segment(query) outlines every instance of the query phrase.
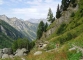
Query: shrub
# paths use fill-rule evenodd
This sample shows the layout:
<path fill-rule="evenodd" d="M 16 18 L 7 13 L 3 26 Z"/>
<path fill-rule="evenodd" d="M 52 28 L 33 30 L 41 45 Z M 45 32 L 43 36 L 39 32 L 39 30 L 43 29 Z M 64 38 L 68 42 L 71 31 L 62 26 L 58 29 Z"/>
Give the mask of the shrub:
<path fill-rule="evenodd" d="M 33 41 L 31 42 L 27 39 L 17 39 L 17 41 L 16 39 L 12 45 L 12 46 L 13 51 L 16 51 L 19 47 L 19 49 L 24 48 L 28 49 L 29 51 L 34 47 L 35 43 Z"/>
<path fill-rule="evenodd" d="M 73 11 L 70 17 L 74 17 L 75 15 L 75 13 Z"/>
<path fill-rule="evenodd" d="M 64 31 L 66 24 L 64 23 L 62 23 L 58 29 L 56 33 L 59 34 L 60 34 Z"/>

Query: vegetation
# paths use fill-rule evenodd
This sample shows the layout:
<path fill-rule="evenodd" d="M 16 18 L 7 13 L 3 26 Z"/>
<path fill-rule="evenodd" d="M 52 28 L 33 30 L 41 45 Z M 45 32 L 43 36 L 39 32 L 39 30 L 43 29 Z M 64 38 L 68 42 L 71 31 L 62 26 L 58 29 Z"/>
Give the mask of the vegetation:
<path fill-rule="evenodd" d="M 44 27 L 44 32 L 48 31 L 47 30 L 48 24 L 47 21 Z"/>
<path fill-rule="evenodd" d="M 61 13 L 59 7 L 59 3 L 58 5 L 56 15 L 56 17 L 57 19 L 61 17 Z"/>
<path fill-rule="evenodd" d="M 47 30 L 48 25 L 47 21 L 45 25 L 43 21 L 41 21 L 38 26 L 37 35 L 37 39 L 40 39 L 44 31 L 45 33 Z"/>
<path fill-rule="evenodd" d="M 68 7 L 70 2 L 69 0 L 62 0 L 62 7 L 63 11 L 67 10 Z"/>
<path fill-rule="evenodd" d="M 45 22 L 41 21 L 38 26 L 37 35 L 37 39 L 40 39 L 43 33 L 44 29 L 44 23 Z"/>
<path fill-rule="evenodd" d="M 53 17 L 53 14 L 51 8 L 49 8 L 47 19 L 50 23 L 54 23 L 52 22 L 56 19 Z"/>
<path fill-rule="evenodd" d="M 76 49 L 70 51 L 70 49 L 75 48 L 75 46 L 79 46 L 78 47 L 83 49 L 83 16 L 82 18 L 83 14 L 83 5 L 82 7 L 83 3 L 83 0 L 79 0 L 79 7 L 78 11 L 74 12 L 75 13 L 71 13 L 71 15 L 69 19 L 71 21 L 67 24 L 68 23 L 63 23 L 56 29 L 54 33 L 45 39 L 45 40 L 49 42 L 47 46 L 44 48 L 46 50 L 42 50 L 41 48 L 42 54 L 35 56 L 33 55 L 35 51 L 36 53 L 37 49 L 36 47 L 35 46 L 33 50 L 31 50 L 31 52 L 27 55 L 29 56 L 23 57 L 27 60 L 80 60 L 80 59 L 82 56 L 82 52 L 78 50 L 80 49 L 76 48 Z M 55 21 L 47 28 L 49 29 L 55 27 L 56 23 L 56 21 Z M 59 44 L 59 46 L 60 47 L 56 48 L 57 45 L 55 44 Z M 17 56 L 17 60 L 20 60 L 19 56 L 18 58 Z M 64 2 L 67 0 L 62 0 Z M 66 3 L 62 4 L 65 5 L 65 4 Z M 15 57 L 14 60 L 16 59 Z M 39 52 L 39 49 L 38 50 Z"/>
<path fill-rule="evenodd" d="M 30 51 L 34 46 L 35 44 L 36 43 L 32 41 L 31 43 L 28 39 L 17 39 L 17 40 L 13 42 L 12 47 L 13 51 L 16 51 L 19 47 L 19 49 L 24 48 L 25 48 Z"/>
<path fill-rule="evenodd" d="M 0 20 L 0 48 L 8 47 L 12 47 L 11 46 L 14 40 L 16 40 L 18 38 L 23 38 L 24 36 L 18 31 L 7 23 L 2 20 Z"/>

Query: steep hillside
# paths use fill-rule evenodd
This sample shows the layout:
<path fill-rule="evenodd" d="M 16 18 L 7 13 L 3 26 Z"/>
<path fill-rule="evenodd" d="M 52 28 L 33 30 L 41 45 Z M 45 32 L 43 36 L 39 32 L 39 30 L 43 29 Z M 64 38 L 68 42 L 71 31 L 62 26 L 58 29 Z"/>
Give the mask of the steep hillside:
<path fill-rule="evenodd" d="M 27 59 L 31 60 L 35 59 L 33 60 L 38 60 L 36 59 L 41 60 L 83 60 L 83 8 L 82 4 L 83 6 L 83 1 L 81 0 L 77 0 L 76 3 L 77 3 L 76 7 L 72 7 L 70 3 L 70 5 L 67 9 L 66 11 L 62 11 L 62 16 L 58 19 L 54 20 L 56 21 L 54 22 L 49 26 L 47 30 L 49 31 L 45 32 L 44 33 L 40 40 L 38 40 L 35 47 L 30 53 L 27 58 Z M 38 53 L 36 56 L 35 54 L 38 52 Z"/>
<path fill-rule="evenodd" d="M 76 7 L 73 7 L 73 4 L 70 3 L 70 4 L 66 11 L 62 11 L 61 15 L 62 13 L 62 16 L 58 19 L 57 19 L 48 27 L 47 32 L 44 32 L 43 35 L 40 40 L 37 40 L 36 45 L 30 53 L 25 57 L 23 57 L 23 59 L 30 60 L 83 60 L 83 0 L 72 0 L 75 1 Z M 15 60 L 15 59 L 19 60 L 22 58 L 17 57 L 13 59 Z"/>
<path fill-rule="evenodd" d="M 17 19 L 16 17 L 12 18 L 8 18 L 8 17 L 4 15 L 0 15 L 0 19 L 4 20 L 6 22 L 10 25 L 12 26 L 20 32 L 26 37 L 30 40 L 34 40 L 36 38 L 36 34 L 37 26 L 38 24 L 33 23 L 26 21 L 20 20 L 22 19 Z"/>
<path fill-rule="evenodd" d="M 18 38 L 23 38 L 24 37 L 23 34 L 22 34 L 14 28 L 7 23 L 2 20 L 0 20 L 0 48 L 6 47 L 10 47 L 14 39 L 15 40 Z"/>

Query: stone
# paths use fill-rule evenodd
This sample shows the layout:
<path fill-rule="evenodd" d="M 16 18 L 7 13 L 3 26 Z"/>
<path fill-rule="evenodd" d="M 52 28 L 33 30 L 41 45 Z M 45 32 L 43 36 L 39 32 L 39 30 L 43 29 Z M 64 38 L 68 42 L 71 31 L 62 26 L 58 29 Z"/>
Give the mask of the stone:
<path fill-rule="evenodd" d="M 42 54 L 42 51 L 37 51 L 33 54 L 35 55 L 33 56 L 38 55 Z"/>
<path fill-rule="evenodd" d="M 9 55 L 7 54 L 3 54 L 2 59 L 9 58 Z"/>
<path fill-rule="evenodd" d="M 14 58 L 14 55 L 9 55 L 10 58 Z"/>
<path fill-rule="evenodd" d="M 24 48 L 20 49 L 17 49 L 15 56 L 21 56 L 28 55 L 26 53 L 28 50 Z"/>
<path fill-rule="evenodd" d="M 2 49 L 0 49 L 0 58 L 1 58 L 3 54 Z"/>
<path fill-rule="evenodd" d="M 20 51 L 15 54 L 15 56 L 23 56 L 23 54 L 24 56 L 23 51 L 20 50 Z"/>
<path fill-rule="evenodd" d="M 16 52 L 17 53 L 22 49 L 17 49 Z"/>
<path fill-rule="evenodd" d="M 29 51 L 25 48 L 20 49 L 25 53 L 27 53 Z"/>
<path fill-rule="evenodd" d="M 8 54 L 9 55 L 13 53 L 12 49 L 10 48 L 4 48 L 3 51 L 4 54 Z"/>
<path fill-rule="evenodd" d="M 20 59 L 24 60 L 26 59 L 22 58 Z"/>
<path fill-rule="evenodd" d="M 70 48 L 69 51 L 72 51 L 77 49 L 74 47 L 72 48 Z"/>

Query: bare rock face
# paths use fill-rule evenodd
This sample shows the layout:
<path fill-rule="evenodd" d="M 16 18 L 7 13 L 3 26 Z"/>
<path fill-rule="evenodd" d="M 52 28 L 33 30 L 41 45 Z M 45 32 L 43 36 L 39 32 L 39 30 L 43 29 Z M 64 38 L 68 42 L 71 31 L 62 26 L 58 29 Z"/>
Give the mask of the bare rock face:
<path fill-rule="evenodd" d="M 70 7 L 66 10 L 68 11 L 64 11 L 60 13 L 62 14 L 61 17 L 58 19 L 57 19 L 54 21 L 55 25 L 49 29 L 46 33 L 43 34 L 47 37 L 48 37 L 53 33 L 54 33 L 57 28 L 63 23 L 66 22 L 64 23 L 69 23 L 70 22 L 69 18 L 70 18 L 71 13 L 78 10 L 78 5 L 74 8 Z"/>
<path fill-rule="evenodd" d="M 30 23 L 32 22 L 22 20 L 15 17 L 11 18 L 9 18 L 5 15 L 0 15 L 0 19 L 3 20 L 13 27 L 17 30 L 21 32 L 26 38 L 27 36 L 27 38 L 32 40 L 36 38 L 36 33 L 38 24 L 36 23 Z"/>

